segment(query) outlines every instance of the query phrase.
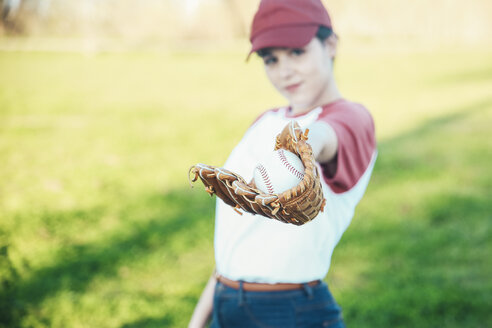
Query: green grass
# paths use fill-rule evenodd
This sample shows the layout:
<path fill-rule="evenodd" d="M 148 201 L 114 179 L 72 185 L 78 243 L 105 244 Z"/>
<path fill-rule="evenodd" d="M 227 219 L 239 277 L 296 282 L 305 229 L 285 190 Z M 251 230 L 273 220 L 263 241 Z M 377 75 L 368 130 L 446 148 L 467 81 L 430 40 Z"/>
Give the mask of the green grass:
<path fill-rule="evenodd" d="M 101 54 L 86 56 L 80 54 L 0 51 L 0 327 L 184 327 L 213 267 L 213 223 L 214 201 L 199 188 L 189 189 L 187 177 L 188 166 L 198 162 L 220 165 L 256 115 L 265 109 L 283 103 L 263 75 L 261 64 L 256 59 L 245 65 L 242 51 L 213 53 L 178 52 L 161 54 L 141 53 Z M 343 310 L 349 327 L 491 327 L 492 282 L 491 245 L 492 137 L 489 127 L 492 123 L 492 49 L 464 49 L 449 51 L 399 53 L 380 51 L 360 53 L 342 48 L 335 67 L 341 90 L 347 98 L 365 103 L 374 114 L 379 142 L 379 157 L 372 180 L 352 223 L 335 252 L 331 271 L 326 279 Z"/>

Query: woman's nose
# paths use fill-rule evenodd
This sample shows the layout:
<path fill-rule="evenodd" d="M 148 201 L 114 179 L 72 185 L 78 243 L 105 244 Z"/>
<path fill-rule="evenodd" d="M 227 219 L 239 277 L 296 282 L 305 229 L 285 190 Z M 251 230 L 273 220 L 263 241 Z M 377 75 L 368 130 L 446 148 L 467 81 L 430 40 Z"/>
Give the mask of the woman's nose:
<path fill-rule="evenodd" d="M 294 68 L 292 62 L 287 58 L 282 58 L 279 62 L 279 73 L 282 78 L 288 78 L 292 76 L 294 72 Z"/>

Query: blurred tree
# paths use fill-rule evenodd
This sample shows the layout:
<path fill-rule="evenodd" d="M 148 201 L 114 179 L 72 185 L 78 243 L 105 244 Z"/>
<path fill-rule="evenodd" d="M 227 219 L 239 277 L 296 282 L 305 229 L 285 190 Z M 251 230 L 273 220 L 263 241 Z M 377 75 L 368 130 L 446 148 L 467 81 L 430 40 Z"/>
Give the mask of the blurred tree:
<path fill-rule="evenodd" d="M 52 0 L 0 0 L 0 7 L 1 11 L 0 16 L 0 26 L 9 34 L 22 34 L 26 32 L 26 25 L 36 21 L 40 21 L 48 16 L 51 6 Z"/>
<path fill-rule="evenodd" d="M 21 2 L 21 0 L 2 0 L 1 2 L 0 0 L 2 11 L 2 21 L 4 21 L 15 16 L 20 6 Z"/>
<path fill-rule="evenodd" d="M 0 0 L 1 7 L 1 12 L 0 21 L 2 28 L 9 32 L 15 31 L 15 19 L 19 10 L 21 4 L 21 0 Z"/>
<path fill-rule="evenodd" d="M 247 1 L 235 0 L 139 0 L 0 0 L 0 32 L 4 31 L 8 34 L 101 38 L 120 38 L 133 40 L 137 43 L 146 43 L 174 40 L 225 40 L 233 38 L 242 38 L 248 35 L 249 25 L 260 0 Z M 433 44 L 490 43 L 492 39 L 492 0 L 472 0 L 464 7 L 459 5 L 461 0 L 437 0 L 433 1 L 417 0 L 410 2 L 402 0 L 389 1 L 381 0 L 366 1 L 362 0 L 323 0 L 332 14 L 337 32 L 342 36 L 348 36 L 362 40 L 383 40 L 387 42 L 394 40 L 413 40 Z"/>

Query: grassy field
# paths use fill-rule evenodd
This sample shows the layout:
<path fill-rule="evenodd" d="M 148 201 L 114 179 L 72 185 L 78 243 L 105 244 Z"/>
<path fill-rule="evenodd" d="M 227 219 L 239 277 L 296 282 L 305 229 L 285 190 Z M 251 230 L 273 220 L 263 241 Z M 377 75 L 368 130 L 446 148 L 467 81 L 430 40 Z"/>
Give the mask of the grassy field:
<path fill-rule="evenodd" d="M 244 63 L 244 52 L 233 50 L 217 52 L 105 53 L 88 56 L 75 53 L 24 52 L 0 52 L 0 327 L 184 327 L 214 265 L 213 252 L 214 202 L 199 188 L 189 189 L 186 170 L 196 162 L 221 165 L 248 125 L 263 110 L 284 103 L 264 78 L 259 60 Z M 398 52 L 342 50 L 335 66 L 342 93 L 349 99 L 364 103 L 374 114 L 379 142 L 379 157 L 372 180 L 351 225 L 334 253 L 332 268 L 326 279 L 342 308 L 348 327 L 492 327 L 492 298 L 492 199 L 492 132 L 492 49 L 456 49 L 451 50 Z"/>

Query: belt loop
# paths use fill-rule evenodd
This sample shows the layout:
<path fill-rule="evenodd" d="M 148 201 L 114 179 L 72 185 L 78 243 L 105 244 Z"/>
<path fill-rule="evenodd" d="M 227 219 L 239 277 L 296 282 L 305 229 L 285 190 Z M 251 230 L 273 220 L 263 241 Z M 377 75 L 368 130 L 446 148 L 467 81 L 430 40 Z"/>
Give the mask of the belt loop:
<path fill-rule="evenodd" d="M 313 291 L 311 286 L 307 283 L 303 283 L 302 285 L 305 292 L 308 297 L 308 299 L 312 299 L 313 297 Z"/>
<path fill-rule="evenodd" d="M 238 302 L 239 300 L 239 306 L 243 306 L 244 302 L 244 296 L 243 281 L 240 280 L 239 283 L 239 292 L 238 294 L 239 298 Z"/>

